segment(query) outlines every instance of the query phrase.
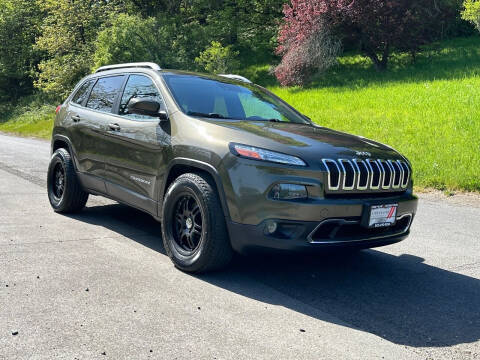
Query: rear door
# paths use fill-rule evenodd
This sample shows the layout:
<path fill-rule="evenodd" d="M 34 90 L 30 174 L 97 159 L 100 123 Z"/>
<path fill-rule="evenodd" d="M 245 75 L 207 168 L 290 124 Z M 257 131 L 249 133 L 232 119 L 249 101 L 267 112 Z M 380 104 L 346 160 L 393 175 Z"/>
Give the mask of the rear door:
<path fill-rule="evenodd" d="M 119 98 L 117 116 L 106 131 L 106 145 L 108 149 L 108 153 L 105 158 L 105 175 L 108 193 L 114 197 L 135 206 L 156 214 L 158 196 L 156 192 L 166 170 L 166 164 L 164 160 L 170 150 L 170 134 L 168 122 L 160 122 L 158 117 L 139 115 L 128 113 L 127 104 L 131 98 L 152 98 L 161 104 L 161 109 L 165 110 L 164 102 L 159 90 L 152 79 L 144 74 L 130 74 L 125 84 L 122 96 Z"/>
<path fill-rule="evenodd" d="M 87 131 L 88 133 L 86 121 L 81 121 L 83 116 L 85 119 L 85 105 L 91 90 L 97 79 L 88 79 L 80 86 L 71 99 L 68 105 L 66 120 L 69 125 L 65 127 L 67 130 L 75 156 L 75 164 L 78 171 L 82 173 L 86 173 L 92 170 L 91 162 L 87 161 L 86 154 L 87 150 L 85 147 L 84 136 Z"/>
<path fill-rule="evenodd" d="M 74 122 L 74 141 L 76 148 L 76 154 L 78 165 L 78 169 L 81 174 L 82 184 L 88 188 L 106 192 L 103 179 L 105 166 L 104 162 L 106 150 L 104 139 L 105 130 L 113 114 L 114 105 L 125 78 L 125 75 L 115 75 L 102 77 L 95 79 L 93 86 L 90 91 L 88 97 L 84 102 L 84 106 L 78 107 L 72 115 L 72 119 Z"/>

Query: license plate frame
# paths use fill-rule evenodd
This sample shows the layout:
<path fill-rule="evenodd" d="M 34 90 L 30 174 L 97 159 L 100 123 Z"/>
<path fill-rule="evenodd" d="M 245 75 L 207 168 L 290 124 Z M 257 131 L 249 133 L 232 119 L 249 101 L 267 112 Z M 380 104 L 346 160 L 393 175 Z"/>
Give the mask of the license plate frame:
<path fill-rule="evenodd" d="M 384 204 L 369 204 L 365 206 L 364 211 L 362 218 L 362 226 L 370 229 L 381 228 L 386 228 L 394 226 L 396 224 L 396 220 L 398 209 L 398 203 L 388 203 Z"/>

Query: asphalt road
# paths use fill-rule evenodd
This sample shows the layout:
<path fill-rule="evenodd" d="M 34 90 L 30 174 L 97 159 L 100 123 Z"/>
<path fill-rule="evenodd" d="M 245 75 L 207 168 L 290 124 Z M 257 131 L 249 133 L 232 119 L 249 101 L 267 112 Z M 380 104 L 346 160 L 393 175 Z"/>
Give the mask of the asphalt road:
<path fill-rule="evenodd" d="M 49 158 L 49 142 L 0 135 L 0 359 L 259 359 L 480 359 L 480 202 L 473 201 L 468 206 L 422 196 L 410 239 L 396 245 L 354 254 L 329 254 L 313 257 L 293 255 L 246 258 L 238 257 L 229 269 L 218 273 L 196 276 L 184 274 L 173 267 L 161 244 L 160 225 L 148 215 L 102 198 L 92 196 L 84 212 L 74 216 L 56 215 L 49 206 L 45 188 L 46 171 Z"/>

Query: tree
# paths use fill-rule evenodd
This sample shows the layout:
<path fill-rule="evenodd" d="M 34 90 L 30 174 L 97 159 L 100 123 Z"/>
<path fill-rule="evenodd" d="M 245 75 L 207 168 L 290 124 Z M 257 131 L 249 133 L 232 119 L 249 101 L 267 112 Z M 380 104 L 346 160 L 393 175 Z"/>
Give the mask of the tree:
<path fill-rule="evenodd" d="M 321 73 L 336 64 L 336 60 L 341 50 L 341 43 L 331 32 L 327 24 L 321 18 L 317 18 L 310 23 L 303 26 L 308 25 L 308 30 L 301 34 L 285 33 L 281 39 L 282 43 L 278 50 L 279 54 L 283 55 L 281 63 L 275 69 L 275 74 L 281 85 L 287 86 L 292 85 L 304 85 L 314 73 Z"/>
<path fill-rule="evenodd" d="M 31 93 L 33 89 L 33 82 L 32 75 L 40 59 L 40 53 L 34 49 L 35 38 L 39 35 L 38 28 L 42 13 L 35 4 L 28 0 L 0 0 L 0 45 L 0 97 L 15 101 L 21 96 Z"/>
<path fill-rule="evenodd" d="M 192 70 L 196 68 L 194 60 L 200 51 L 205 42 L 202 29 L 194 24 L 185 25 L 181 28 L 174 17 L 169 19 L 161 15 L 154 17 L 143 18 L 138 15 L 120 14 L 112 17 L 110 24 L 100 31 L 95 42 L 95 47 L 93 67 L 95 68 L 102 65 L 116 63 L 142 61 L 153 61 L 165 68 L 179 68 Z"/>
<path fill-rule="evenodd" d="M 318 37 L 320 31 L 342 39 L 343 43 L 356 44 L 363 53 L 370 58 L 378 70 L 386 70 L 391 51 L 395 49 L 409 52 L 413 55 L 417 52 L 420 46 L 432 40 L 441 25 L 442 11 L 451 0 L 292 0 L 290 5 L 284 5 L 284 23 L 280 30 L 278 52 L 284 56 L 288 56 L 291 49 L 298 48 L 313 37 Z M 309 69 L 308 65 L 302 68 Z"/>
<path fill-rule="evenodd" d="M 162 63 L 161 56 L 167 49 L 167 43 L 162 50 L 159 43 L 162 39 L 159 35 L 156 26 L 156 22 L 154 18 L 150 18 L 144 19 L 137 15 L 120 14 L 112 19 L 112 24 L 99 33 L 95 42 L 94 64 L 94 68 L 104 65 L 115 63 L 142 61 L 148 61 Z"/>
<path fill-rule="evenodd" d="M 37 0 L 39 6 L 46 14 L 40 29 L 41 33 L 36 42 L 36 48 L 46 54 L 46 59 L 39 64 L 39 73 L 35 85 L 40 89 L 47 93 L 57 97 L 65 97 L 80 78 L 89 73 L 93 64 L 94 43 L 98 32 L 111 18 L 112 14 L 118 13 L 123 9 L 121 0 Z"/>
<path fill-rule="evenodd" d="M 480 1 L 476 0 L 465 0 L 464 5 L 464 9 L 462 13 L 462 17 L 463 19 L 468 21 L 475 25 L 475 26 L 480 32 Z"/>
<path fill-rule="evenodd" d="M 205 31 L 209 40 L 214 40 L 219 42 L 225 46 L 232 45 L 232 49 L 239 52 L 239 56 L 243 64 L 250 64 L 262 62 L 268 62 L 272 60 L 276 43 L 276 38 L 282 13 L 282 8 L 287 0 L 226 0 L 218 1 L 204 1 L 203 9 L 199 7 L 196 11 L 204 17 L 205 25 Z"/>

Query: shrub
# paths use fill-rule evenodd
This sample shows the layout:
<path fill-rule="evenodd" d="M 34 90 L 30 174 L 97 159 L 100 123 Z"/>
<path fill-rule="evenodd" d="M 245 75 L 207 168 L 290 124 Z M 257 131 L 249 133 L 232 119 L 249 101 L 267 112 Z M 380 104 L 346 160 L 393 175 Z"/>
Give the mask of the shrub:
<path fill-rule="evenodd" d="M 336 63 L 336 59 L 341 50 L 341 44 L 339 40 L 335 38 L 324 21 L 318 19 L 315 24 L 308 33 L 285 42 L 280 50 L 283 55 L 280 65 L 275 68 L 275 74 L 282 86 L 300 85 L 304 85 L 314 73 L 320 73 L 325 71 Z"/>
<path fill-rule="evenodd" d="M 465 0 L 464 5 L 464 10 L 462 13 L 462 18 L 474 24 L 479 31 L 480 31 L 480 1 L 476 0 Z"/>
<path fill-rule="evenodd" d="M 226 73 L 232 70 L 238 66 L 238 65 L 234 57 L 238 56 L 238 52 L 231 50 L 231 46 L 223 47 L 220 43 L 216 41 L 212 41 L 210 46 L 200 53 L 199 56 L 195 58 L 195 62 L 208 72 L 217 74 L 220 73 Z"/>

